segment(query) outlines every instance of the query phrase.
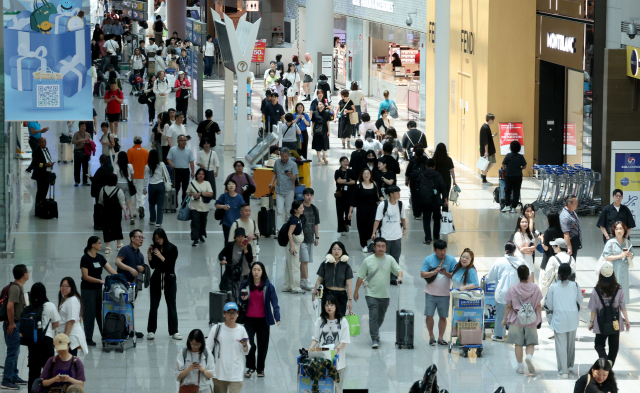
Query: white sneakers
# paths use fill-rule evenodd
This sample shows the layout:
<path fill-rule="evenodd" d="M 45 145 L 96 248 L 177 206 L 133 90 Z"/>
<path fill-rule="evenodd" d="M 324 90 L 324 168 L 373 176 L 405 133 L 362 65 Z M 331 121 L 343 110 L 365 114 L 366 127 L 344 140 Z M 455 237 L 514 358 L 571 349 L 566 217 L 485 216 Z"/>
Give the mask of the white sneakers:
<path fill-rule="evenodd" d="M 525 362 L 528 368 L 529 373 L 531 374 L 535 374 L 535 367 L 533 366 L 532 359 L 532 355 L 527 355 L 525 359 Z"/>
<path fill-rule="evenodd" d="M 301 279 L 300 285 L 302 289 L 307 290 L 305 291 L 310 291 L 314 288 L 313 287 L 308 279 Z"/>
<path fill-rule="evenodd" d="M 501 211 L 502 212 L 509 212 L 511 208 L 509 206 L 505 205 Z"/>
<path fill-rule="evenodd" d="M 183 338 L 180 333 L 176 333 L 172 335 L 172 338 L 175 340 L 182 340 Z"/>
<path fill-rule="evenodd" d="M 362 252 L 364 253 L 368 253 L 368 247 L 364 246 L 366 247 L 363 247 Z"/>
<path fill-rule="evenodd" d="M 557 373 L 557 374 L 559 378 L 563 379 L 567 379 L 569 378 L 569 374 L 563 374 L 560 372 Z"/>
<path fill-rule="evenodd" d="M 150 331 L 147 335 L 147 340 L 153 340 L 155 338 L 155 334 L 151 332 Z"/>
<path fill-rule="evenodd" d="M 520 374 L 524 374 L 524 368 L 523 364 L 520 363 L 517 368 L 516 371 L 516 372 Z"/>

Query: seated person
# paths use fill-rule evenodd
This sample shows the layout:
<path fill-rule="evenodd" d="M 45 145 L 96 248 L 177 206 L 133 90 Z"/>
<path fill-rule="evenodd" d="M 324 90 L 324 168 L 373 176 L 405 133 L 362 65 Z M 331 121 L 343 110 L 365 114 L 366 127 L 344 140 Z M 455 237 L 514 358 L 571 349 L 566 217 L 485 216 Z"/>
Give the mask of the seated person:
<path fill-rule="evenodd" d="M 78 385 L 83 387 L 86 380 L 83 363 L 79 358 L 72 356 L 69 351 L 70 339 L 66 334 L 57 334 L 53 341 L 53 345 L 57 352 L 56 356 L 50 358 L 46 363 L 40 376 L 42 380 L 43 392 L 46 392 L 59 389 L 66 391 L 69 386 L 74 385 Z"/>

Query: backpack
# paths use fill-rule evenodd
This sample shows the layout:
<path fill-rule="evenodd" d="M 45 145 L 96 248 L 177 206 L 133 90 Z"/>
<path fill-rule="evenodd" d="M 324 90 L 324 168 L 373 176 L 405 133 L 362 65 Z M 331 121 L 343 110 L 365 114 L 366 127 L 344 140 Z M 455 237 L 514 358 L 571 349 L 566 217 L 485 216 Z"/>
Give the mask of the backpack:
<path fill-rule="evenodd" d="M 127 288 L 129 287 L 129 284 L 124 274 L 119 273 L 119 274 L 110 275 L 105 277 L 105 282 L 104 286 L 105 292 L 111 291 L 110 290 L 112 285 L 117 283 L 121 283 L 122 284 Z"/>
<path fill-rule="evenodd" d="M 43 329 L 42 324 L 42 317 L 44 305 L 36 308 L 29 304 L 23 311 L 20 317 L 20 323 L 19 327 L 20 337 L 20 344 L 27 346 L 42 343 L 43 339 L 51 321 L 49 321 Z M 40 323 L 40 327 L 38 327 L 38 323 Z"/>
<path fill-rule="evenodd" d="M 382 231 L 381 230 L 384 217 L 387 215 L 387 211 L 389 204 L 389 200 L 385 200 L 382 215 L 383 219 L 381 219 L 378 228 L 380 235 L 382 235 Z M 399 209 L 400 217 L 399 221 L 401 229 L 403 228 L 402 225 L 402 221 L 401 217 L 402 211 L 402 201 L 399 200 L 397 201 Z"/>
<path fill-rule="evenodd" d="M 290 226 L 288 221 L 283 224 L 278 233 L 278 242 L 279 246 L 284 247 L 286 247 L 289 242 L 288 234 L 289 226 Z"/>
<path fill-rule="evenodd" d="M 619 309 L 612 307 L 619 288 L 617 286 L 610 300 L 608 306 L 604 301 L 600 293 L 596 289 L 595 291 L 598 296 L 601 303 L 602 307 L 597 313 L 598 326 L 602 335 L 612 335 L 620 333 L 619 320 Z"/>
<path fill-rule="evenodd" d="M 389 111 L 389 116 L 395 119 L 399 118 L 398 109 L 394 101 L 392 101 L 390 102 Z"/>
<path fill-rule="evenodd" d="M 434 179 L 433 177 L 427 176 L 426 171 L 424 171 L 419 175 L 418 180 L 417 188 L 419 195 L 419 200 L 421 205 L 433 205 L 437 200 L 437 190 L 435 186 Z"/>
<path fill-rule="evenodd" d="M 116 340 L 121 340 L 125 339 L 128 335 L 127 322 L 125 315 L 114 312 L 108 312 L 104 319 L 103 336 L 105 340 L 109 339 Z"/>
<path fill-rule="evenodd" d="M 519 295 L 516 294 L 521 304 L 521 308 L 517 313 L 517 320 L 520 325 L 524 326 L 532 324 L 536 322 L 537 316 L 534 308 L 531 303 L 531 297 L 527 303 L 523 302 Z"/>
<path fill-rule="evenodd" d="M 188 349 L 187 347 L 184 347 L 182 350 L 183 364 L 186 364 L 186 357 Z M 203 353 L 201 354 L 203 359 L 208 363 L 207 360 L 208 349 L 205 346 Z M 216 330 L 216 337 L 218 332 Z M 220 328 L 221 327 L 218 327 L 218 331 Z"/>
<path fill-rule="evenodd" d="M 4 287 L 0 293 L 0 320 L 5 321 L 7 321 L 7 310 L 9 290 L 11 285 L 19 285 L 14 282 L 11 282 L 11 283 Z M 23 294 L 22 287 L 20 295 L 22 298 Z"/>
<path fill-rule="evenodd" d="M 154 24 L 154 31 L 159 33 L 162 32 L 163 32 L 163 22 L 158 20 Z"/>

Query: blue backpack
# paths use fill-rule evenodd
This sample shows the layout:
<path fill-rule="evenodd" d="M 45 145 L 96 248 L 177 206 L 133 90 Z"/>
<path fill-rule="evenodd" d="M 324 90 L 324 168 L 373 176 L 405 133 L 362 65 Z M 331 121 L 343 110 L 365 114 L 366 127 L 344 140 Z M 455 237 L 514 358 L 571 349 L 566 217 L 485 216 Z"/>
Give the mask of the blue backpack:
<path fill-rule="evenodd" d="M 31 305 L 25 308 L 21 314 L 19 322 L 20 344 L 27 346 L 42 343 L 49 325 L 50 321 L 43 327 L 41 322 L 44 304 L 37 308 Z M 40 323 L 40 327 L 38 327 L 38 323 Z"/>
<path fill-rule="evenodd" d="M 110 275 L 105 278 L 105 291 L 108 292 L 113 284 L 120 283 L 124 285 L 126 289 L 130 286 L 124 274 L 118 273 L 120 274 Z"/>

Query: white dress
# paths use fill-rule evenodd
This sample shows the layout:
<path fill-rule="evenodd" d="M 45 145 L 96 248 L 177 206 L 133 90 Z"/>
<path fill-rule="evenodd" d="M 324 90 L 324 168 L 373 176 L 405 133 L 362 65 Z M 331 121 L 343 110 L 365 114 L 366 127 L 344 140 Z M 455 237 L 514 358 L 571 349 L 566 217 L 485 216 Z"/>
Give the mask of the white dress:
<path fill-rule="evenodd" d="M 514 255 L 522 258 L 525 262 L 530 271 L 530 274 L 534 274 L 534 263 L 533 254 L 522 254 L 520 250 L 521 247 L 528 247 L 531 243 L 535 243 L 534 238 L 531 238 L 524 234 L 518 231 L 514 235 L 514 242 L 517 248 Z"/>
<path fill-rule="evenodd" d="M 56 330 L 56 334 L 65 333 L 66 323 L 71 320 L 75 321 L 72 329 L 69 335 L 70 343 L 70 349 L 75 349 L 81 347 L 82 352 L 86 355 L 89 353 L 85 335 L 81 320 L 80 311 L 81 313 L 81 305 L 80 301 L 76 296 L 72 296 L 59 306 L 59 313 L 60 319 L 58 328 Z"/>

